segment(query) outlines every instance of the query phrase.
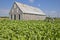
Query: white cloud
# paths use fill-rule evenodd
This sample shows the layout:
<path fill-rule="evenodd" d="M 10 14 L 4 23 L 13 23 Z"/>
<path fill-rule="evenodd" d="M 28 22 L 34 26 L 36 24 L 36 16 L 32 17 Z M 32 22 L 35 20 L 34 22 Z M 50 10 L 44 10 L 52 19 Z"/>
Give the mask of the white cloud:
<path fill-rule="evenodd" d="M 0 9 L 0 16 L 5 16 L 9 14 L 9 9 Z"/>
<path fill-rule="evenodd" d="M 1 9 L 3 10 L 0 10 L 0 12 L 5 12 L 5 13 L 9 11 L 10 10 L 5 9 Z"/>
<path fill-rule="evenodd" d="M 60 15 L 58 12 L 59 11 L 55 11 L 51 10 L 53 11 L 45 11 L 46 15 L 52 17 L 58 17 L 58 13 Z"/>
<path fill-rule="evenodd" d="M 53 17 L 57 17 L 57 12 L 55 11 L 50 11 L 50 15 Z"/>
<path fill-rule="evenodd" d="M 40 4 L 37 5 L 40 7 Z"/>
<path fill-rule="evenodd" d="M 28 0 L 32 3 L 36 0 Z"/>
<path fill-rule="evenodd" d="M 49 13 L 56 13 L 56 11 L 52 11 Z"/>

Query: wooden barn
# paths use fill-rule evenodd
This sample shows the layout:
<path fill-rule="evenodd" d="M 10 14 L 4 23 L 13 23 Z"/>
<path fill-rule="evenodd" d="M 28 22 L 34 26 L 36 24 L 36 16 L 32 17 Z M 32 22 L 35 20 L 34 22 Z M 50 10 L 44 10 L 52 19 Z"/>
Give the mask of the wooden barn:
<path fill-rule="evenodd" d="M 45 13 L 41 10 L 40 9 L 35 7 L 29 6 L 28 5 L 17 2 L 14 2 L 14 3 L 9 13 L 9 18 L 12 20 L 44 20 L 46 17 Z"/>

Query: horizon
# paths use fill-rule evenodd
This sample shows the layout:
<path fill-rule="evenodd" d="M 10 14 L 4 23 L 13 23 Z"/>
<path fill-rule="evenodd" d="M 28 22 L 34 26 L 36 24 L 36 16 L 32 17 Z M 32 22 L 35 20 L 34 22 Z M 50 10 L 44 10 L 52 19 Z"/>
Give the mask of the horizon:
<path fill-rule="evenodd" d="M 44 12 L 45 12 L 46 15 L 52 17 L 60 17 L 60 0 L 0 0 L 0 16 L 9 16 L 9 12 L 11 8 L 13 5 L 13 4 L 15 1 L 21 3 L 34 7 L 36 7 L 40 9 Z"/>

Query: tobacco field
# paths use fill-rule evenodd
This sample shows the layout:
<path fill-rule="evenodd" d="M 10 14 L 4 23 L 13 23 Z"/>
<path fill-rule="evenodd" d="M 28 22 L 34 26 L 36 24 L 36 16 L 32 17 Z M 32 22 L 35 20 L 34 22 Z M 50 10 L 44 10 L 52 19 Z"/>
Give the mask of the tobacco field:
<path fill-rule="evenodd" d="M 46 21 L 34 20 L 32 20 L 28 21 L 30 20 L 26 21 L 22 20 L 18 21 L 20 20 L 0 20 L 0 40 L 60 40 L 60 21 L 54 20 L 56 21 L 48 21 L 50 22 Z"/>

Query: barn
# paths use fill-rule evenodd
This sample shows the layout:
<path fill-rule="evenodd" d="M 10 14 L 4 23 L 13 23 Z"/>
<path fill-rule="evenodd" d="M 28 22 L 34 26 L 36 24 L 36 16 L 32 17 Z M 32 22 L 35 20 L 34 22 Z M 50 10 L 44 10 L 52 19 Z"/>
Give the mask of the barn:
<path fill-rule="evenodd" d="M 44 20 L 46 17 L 45 13 L 40 9 L 35 7 L 34 7 L 24 4 L 18 2 L 14 2 L 14 3 L 9 13 L 9 16 L 10 20 Z"/>

